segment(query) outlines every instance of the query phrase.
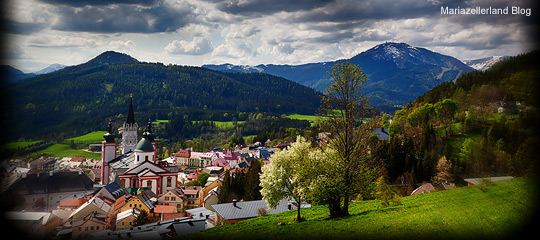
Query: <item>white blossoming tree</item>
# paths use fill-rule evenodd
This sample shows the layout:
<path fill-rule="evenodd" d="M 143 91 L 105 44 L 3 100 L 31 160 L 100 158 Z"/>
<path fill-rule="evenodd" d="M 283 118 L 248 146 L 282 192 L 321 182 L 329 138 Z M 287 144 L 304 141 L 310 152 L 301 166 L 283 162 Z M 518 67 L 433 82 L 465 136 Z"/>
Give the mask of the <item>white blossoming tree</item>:
<path fill-rule="evenodd" d="M 300 206 L 302 200 L 307 199 L 307 191 L 310 179 L 309 174 L 310 153 L 313 151 L 309 142 L 304 138 L 298 135 L 296 142 L 292 143 L 287 149 L 277 152 L 271 156 L 270 163 L 262 168 L 262 172 L 260 178 L 261 193 L 264 200 L 268 201 L 270 209 L 276 207 L 282 199 L 289 197 L 293 198 Z M 302 221 L 300 214 L 300 208 L 298 206 L 296 222 Z"/>

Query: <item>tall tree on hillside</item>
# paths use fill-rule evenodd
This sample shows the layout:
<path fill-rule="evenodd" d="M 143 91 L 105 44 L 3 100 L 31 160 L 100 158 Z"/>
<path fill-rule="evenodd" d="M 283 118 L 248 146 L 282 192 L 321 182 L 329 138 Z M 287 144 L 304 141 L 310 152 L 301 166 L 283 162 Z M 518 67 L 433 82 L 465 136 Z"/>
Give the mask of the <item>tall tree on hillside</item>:
<path fill-rule="evenodd" d="M 219 188 L 218 199 L 218 203 L 226 203 L 232 200 L 229 192 L 231 188 L 231 176 L 229 170 L 226 170 L 223 180 L 223 185 Z"/>
<path fill-rule="evenodd" d="M 445 136 L 448 137 L 448 125 L 452 123 L 454 119 L 454 117 L 458 109 L 458 103 L 451 99 L 445 99 L 441 101 L 436 103 L 434 107 L 438 118 L 444 126 L 445 132 Z"/>
<path fill-rule="evenodd" d="M 335 183 L 342 186 L 341 195 L 338 201 L 343 200 L 343 207 L 330 209 L 331 217 L 349 215 L 348 208 L 350 199 L 354 196 L 357 189 L 357 182 L 362 175 L 361 166 L 368 158 L 366 143 L 370 133 L 370 129 L 362 123 L 363 118 L 370 116 L 372 112 L 368 99 L 362 92 L 363 87 L 368 78 L 364 73 L 361 68 L 348 62 L 337 62 L 332 68 L 332 72 L 327 74 L 331 76 L 330 87 L 326 89 L 326 93 L 323 97 L 320 111 L 323 116 L 327 117 L 322 126 L 332 133 L 332 138 L 328 146 L 336 152 L 335 160 L 340 169 L 334 173 L 341 177 L 335 180 L 341 183 Z M 336 203 L 328 203 L 330 207 Z"/>
<path fill-rule="evenodd" d="M 440 182 L 442 183 L 453 182 L 452 165 L 452 163 L 445 157 L 447 156 L 442 156 L 438 161 L 438 162 L 436 166 L 437 175 L 433 177 L 434 182 Z"/>
<path fill-rule="evenodd" d="M 244 184 L 244 200 L 247 201 L 256 200 L 260 200 L 262 197 L 261 193 L 260 178 L 261 171 L 262 165 L 262 160 L 258 160 L 257 159 L 253 160 L 246 175 L 246 180 Z"/>
<path fill-rule="evenodd" d="M 300 206 L 301 202 L 306 200 L 307 194 L 307 189 L 312 178 L 309 174 L 309 168 L 311 148 L 311 144 L 302 137 L 298 135 L 297 141 L 293 143 L 287 149 L 277 152 L 271 156 L 270 164 L 262 167 L 262 173 L 260 177 L 261 194 L 264 200 L 268 201 L 270 208 L 275 208 L 283 198 L 292 197 Z M 300 207 L 298 207 L 296 221 L 299 222 L 302 220 L 300 214 Z"/>

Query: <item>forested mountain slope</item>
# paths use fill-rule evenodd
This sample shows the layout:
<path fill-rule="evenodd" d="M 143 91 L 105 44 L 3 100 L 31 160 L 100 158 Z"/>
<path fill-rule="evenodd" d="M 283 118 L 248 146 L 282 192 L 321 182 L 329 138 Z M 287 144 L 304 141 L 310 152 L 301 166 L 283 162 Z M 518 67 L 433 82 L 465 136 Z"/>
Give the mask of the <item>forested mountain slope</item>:
<path fill-rule="evenodd" d="M 313 114 L 319 106 L 321 94 L 312 89 L 283 78 L 264 74 L 227 74 L 203 68 L 140 62 L 127 55 L 114 52 L 106 52 L 83 64 L 68 67 L 52 73 L 37 76 L 20 82 L 3 90 L 3 94 L 8 96 L 6 107 L 9 116 L 4 123 L 9 125 L 8 134 L 11 138 L 26 137 L 51 136 L 63 133 L 75 136 L 91 130 L 103 129 L 108 118 L 127 113 L 130 93 L 132 94 L 135 111 L 152 118 L 169 119 L 176 116 L 183 109 L 225 110 L 243 112 L 301 113 Z M 140 126 L 147 119 L 137 119 Z"/>

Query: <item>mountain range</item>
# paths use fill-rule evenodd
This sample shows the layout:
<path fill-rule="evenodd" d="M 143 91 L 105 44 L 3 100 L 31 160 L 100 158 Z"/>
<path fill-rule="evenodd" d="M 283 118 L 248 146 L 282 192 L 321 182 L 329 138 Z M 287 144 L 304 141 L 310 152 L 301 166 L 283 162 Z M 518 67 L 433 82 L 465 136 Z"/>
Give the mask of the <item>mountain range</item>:
<path fill-rule="evenodd" d="M 11 66 L 7 65 L 0 65 L 0 76 L 4 76 L 4 84 L 9 84 L 39 75 L 53 72 L 64 68 L 67 66 L 60 64 L 52 64 L 47 67 L 37 71 L 29 73 L 25 73 L 22 71 Z"/>
<path fill-rule="evenodd" d="M 475 70 L 474 69 L 455 58 L 434 52 L 423 48 L 411 46 L 405 43 L 398 43 L 388 42 L 376 46 L 349 59 L 348 61 L 361 66 L 368 79 L 364 87 L 364 93 L 371 96 L 371 104 L 382 109 L 392 110 L 415 99 L 415 98 L 443 82 L 456 80 L 461 74 Z M 261 65 L 253 66 L 224 64 L 218 65 L 203 65 L 203 67 L 224 72 L 261 72 L 283 77 L 320 91 L 324 93 L 326 87 L 330 86 L 330 79 L 328 75 L 335 63 L 342 60 L 298 65 Z"/>
<path fill-rule="evenodd" d="M 190 119 L 199 120 L 195 115 L 202 111 L 209 116 L 223 117 L 225 110 L 229 114 L 241 112 L 267 112 L 277 114 L 293 113 L 314 114 L 318 109 L 322 95 L 317 91 L 281 77 L 259 73 L 224 73 L 204 68 L 141 62 L 126 54 L 109 51 L 105 52 L 83 64 L 68 67 L 46 74 L 39 75 L 12 84 L 1 90 L 8 104 L 4 105 L 10 114 L 5 126 L 13 126 L 5 131 L 6 136 L 18 137 L 43 136 L 48 134 L 57 135 L 61 132 L 76 136 L 91 131 L 104 129 L 108 118 L 121 122 L 125 120 L 121 115 L 126 113 L 131 93 L 140 127 L 149 119 L 168 119 L 190 115 Z"/>

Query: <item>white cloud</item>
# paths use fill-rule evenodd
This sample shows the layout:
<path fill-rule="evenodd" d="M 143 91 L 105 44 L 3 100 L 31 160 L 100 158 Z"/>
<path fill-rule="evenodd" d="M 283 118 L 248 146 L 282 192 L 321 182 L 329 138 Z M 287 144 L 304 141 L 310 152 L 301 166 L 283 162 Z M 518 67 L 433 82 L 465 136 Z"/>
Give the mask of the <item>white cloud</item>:
<path fill-rule="evenodd" d="M 93 38 L 89 38 L 69 35 L 63 34 L 48 34 L 44 35 L 40 35 L 29 38 L 28 42 L 28 46 L 32 47 L 53 48 L 75 48 L 73 47 L 80 48 L 82 47 L 87 48 L 94 48 L 99 45 L 98 41 L 94 40 Z"/>
<path fill-rule="evenodd" d="M 112 41 L 108 44 L 112 51 L 113 50 L 123 52 L 134 49 L 136 46 L 136 45 L 133 41 L 129 40 L 125 41 L 117 40 L 116 41 Z"/>
<path fill-rule="evenodd" d="M 209 53 L 213 51 L 214 49 L 210 41 L 205 37 L 196 37 L 190 42 L 183 40 L 174 40 L 167 45 L 164 50 L 170 54 L 180 54 L 197 55 L 201 55 Z"/>

